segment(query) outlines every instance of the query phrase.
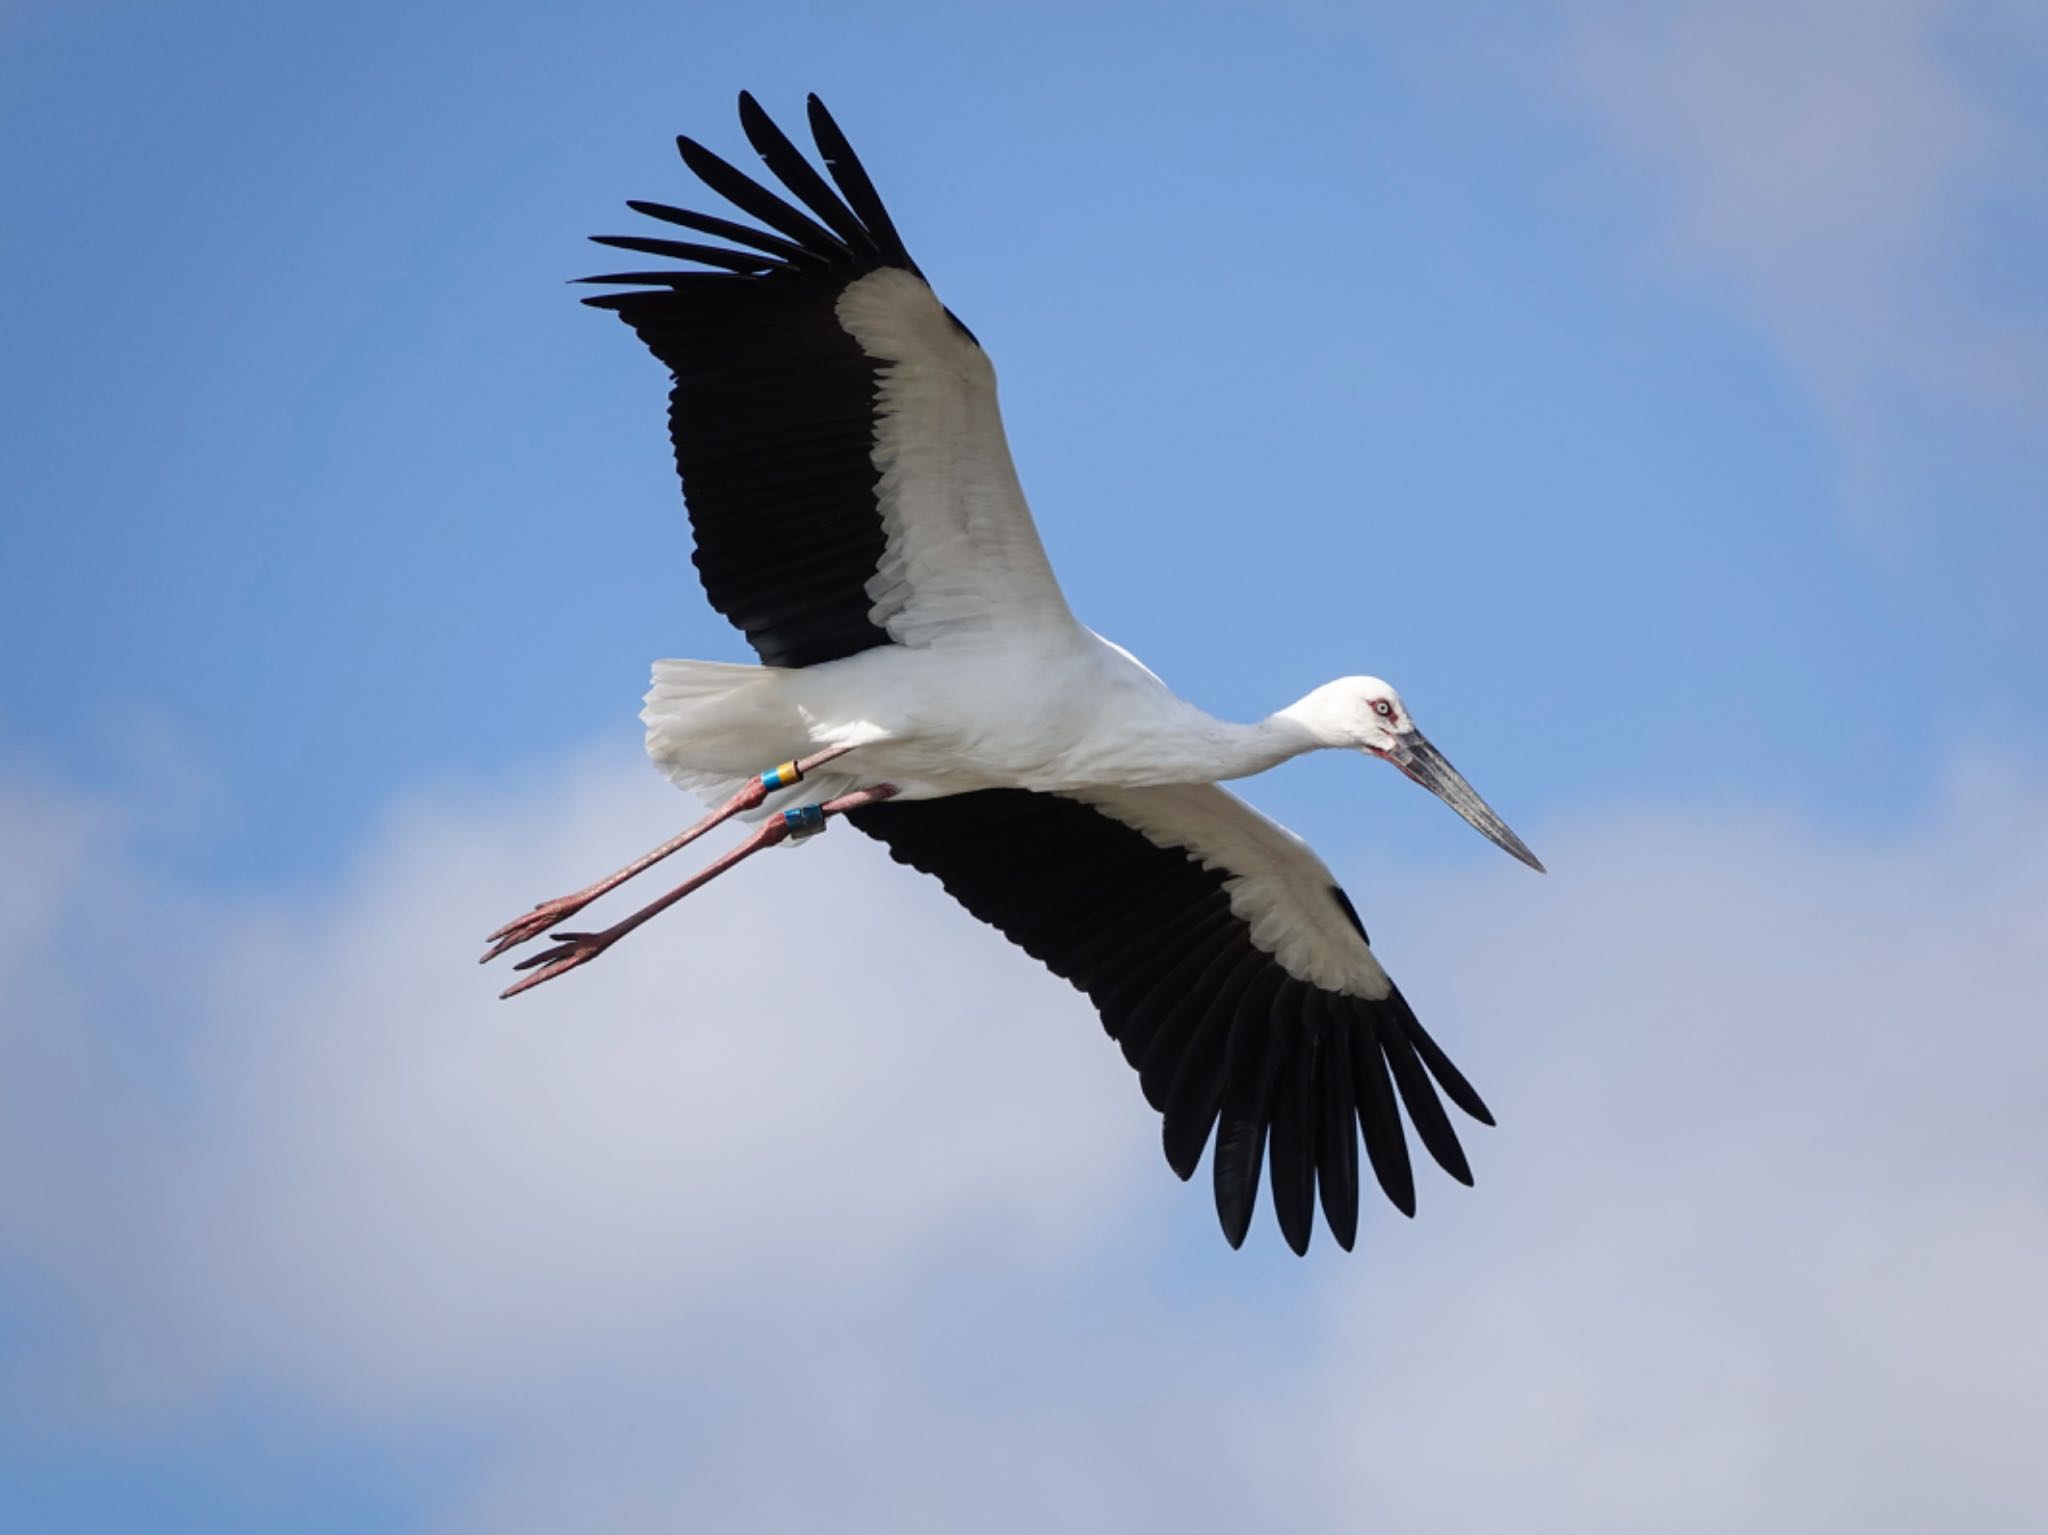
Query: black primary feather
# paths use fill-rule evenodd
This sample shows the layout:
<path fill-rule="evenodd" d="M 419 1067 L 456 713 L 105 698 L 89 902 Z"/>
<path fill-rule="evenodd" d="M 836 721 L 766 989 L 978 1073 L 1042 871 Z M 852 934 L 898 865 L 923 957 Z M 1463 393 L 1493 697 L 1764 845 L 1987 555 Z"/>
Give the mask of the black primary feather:
<path fill-rule="evenodd" d="M 739 96 L 740 121 L 747 138 L 775 177 L 852 250 L 879 258 L 881 254 L 867 230 L 748 93 L 743 91 Z"/>
<path fill-rule="evenodd" d="M 807 248 L 841 252 L 850 258 L 853 254 L 838 237 L 785 202 L 743 172 L 687 136 L 677 136 L 677 148 L 687 168 L 715 192 L 745 212 Z"/>

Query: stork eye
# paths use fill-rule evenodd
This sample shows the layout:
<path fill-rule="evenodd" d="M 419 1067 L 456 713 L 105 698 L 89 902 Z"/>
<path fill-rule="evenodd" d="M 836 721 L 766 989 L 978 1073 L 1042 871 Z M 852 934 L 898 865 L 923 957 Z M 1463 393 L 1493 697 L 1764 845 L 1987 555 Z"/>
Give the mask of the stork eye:
<path fill-rule="evenodd" d="M 1383 718 L 1391 718 L 1393 713 L 1390 703 L 1385 700 L 1379 700 L 1374 703 L 1374 710 L 1377 715 Z"/>

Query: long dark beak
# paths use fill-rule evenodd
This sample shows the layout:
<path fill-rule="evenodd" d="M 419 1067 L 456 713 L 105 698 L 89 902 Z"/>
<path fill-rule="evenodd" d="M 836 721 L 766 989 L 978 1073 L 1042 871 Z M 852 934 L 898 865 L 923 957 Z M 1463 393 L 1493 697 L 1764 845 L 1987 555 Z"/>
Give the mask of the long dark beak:
<path fill-rule="evenodd" d="M 1536 871 L 1545 872 L 1542 863 L 1423 735 L 1410 731 L 1384 756 L 1409 778 L 1434 793 L 1490 841 Z"/>

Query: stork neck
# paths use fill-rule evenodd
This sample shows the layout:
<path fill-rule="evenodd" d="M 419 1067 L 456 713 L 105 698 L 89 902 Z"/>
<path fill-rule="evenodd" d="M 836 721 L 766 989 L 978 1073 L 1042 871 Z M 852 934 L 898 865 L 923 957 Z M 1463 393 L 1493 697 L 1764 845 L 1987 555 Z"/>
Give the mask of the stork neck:
<path fill-rule="evenodd" d="M 1221 724 L 1221 739 L 1216 743 L 1222 766 L 1213 776 L 1219 781 L 1256 775 L 1293 758 L 1330 744 L 1306 723 L 1285 709 L 1252 724 Z"/>

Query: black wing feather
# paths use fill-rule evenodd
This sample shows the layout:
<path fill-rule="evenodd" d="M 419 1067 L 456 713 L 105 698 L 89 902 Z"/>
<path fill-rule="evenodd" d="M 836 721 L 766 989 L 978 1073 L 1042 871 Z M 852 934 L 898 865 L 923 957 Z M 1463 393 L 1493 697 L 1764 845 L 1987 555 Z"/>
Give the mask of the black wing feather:
<path fill-rule="evenodd" d="M 1182 1003 L 1204 994 L 1203 978 L 1213 969 L 1231 962 L 1236 944 L 1242 941 L 1242 923 L 1228 910 L 1215 928 L 1203 930 L 1201 937 L 1152 983 L 1142 999 L 1131 1007 L 1117 1037 L 1127 1062 L 1140 1073 L 1142 1089 L 1144 1065 L 1164 1025 Z"/>
<path fill-rule="evenodd" d="M 852 250 L 879 257 L 880 253 L 868 231 L 762 109 L 750 93 L 742 91 L 739 98 L 739 115 L 744 133 L 770 171 Z"/>
<path fill-rule="evenodd" d="M 1174 1071 L 1163 1109 L 1162 1142 L 1170 1168 L 1184 1181 L 1192 1178 L 1218 1118 L 1227 1081 L 1223 1066 L 1238 1006 L 1248 1003 L 1248 992 L 1276 977 L 1268 956 L 1255 961 L 1240 965 L 1204 1008 L 1201 1019 Z"/>
<path fill-rule="evenodd" d="M 1249 964 L 1256 964 L 1261 957 L 1245 935 L 1234 933 L 1215 952 L 1198 976 L 1192 977 L 1173 994 L 1163 992 L 1147 1000 L 1147 1007 L 1156 1010 L 1149 1039 L 1135 1064 L 1139 1069 L 1141 1090 L 1150 1106 L 1163 1114 L 1168 1106 L 1168 1095 L 1179 1066 L 1191 1050 L 1194 1033 L 1203 1022 L 1209 1003 L 1230 989 L 1232 978 Z"/>
<path fill-rule="evenodd" d="M 918 272 L 867 172 L 834 119 L 816 94 L 807 98 L 807 113 L 813 136 L 828 169 L 852 209 L 876 241 L 886 263 Z"/>
<path fill-rule="evenodd" d="M 634 211 L 678 226 L 731 241 L 792 262 L 820 259 L 803 246 L 735 221 L 645 200 L 628 199 L 626 205 Z"/>
<path fill-rule="evenodd" d="M 765 253 L 738 251 L 698 243 L 639 236 L 593 236 L 593 243 L 634 252 L 699 263 L 741 273 L 764 273 L 779 264 Z M 582 282 L 624 281 L 630 279 L 599 277 L 578 279 Z M 695 274 L 669 273 L 670 278 Z"/>
<path fill-rule="evenodd" d="M 1322 1015 L 1322 991 L 1305 986 L 1299 1017 L 1281 1024 L 1287 1034 L 1274 1098 L 1270 1139 L 1270 1179 L 1276 1216 L 1286 1242 L 1298 1256 L 1306 1253 L 1312 1231 L 1315 1202 L 1315 1151 L 1318 1090 L 1317 1073 Z"/>
<path fill-rule="evenodd" d="M 807 248 L 853 254 L 837 236 L 796 209 L 743 172 L 691 138 L 679 135 L 676 140 L 678 151 L 688 169 L 714 191 L 745 212 Z"/>
<path fill-rule="evenodd" d="M 1340 1247 L 1349 1252 L 1355 1241 L 1359 1201 L 1358 1136 L 1351 1055 L 1352 1033 L 1340 1007 L 1332 1005 L 1322 1039 L 1326 1059 L 1319 1075 L 1321 1096 L 1317 1106 L 1317 1182 L 1325 1219 Z"/>
<path fill-rule="evenodd" d="M 1412 1124 L 1430 1155 L 1447 1173 L 1468 1186 L 1474 1181 L 1461 1146 L 1433 1086 L 1407 1039 L 1382 1037 L 1382 1046 L 1398 1092 Z"/>
<path fill-rule="evenodd" d="M 1397 988 L 1388 1000 L 1398 1026 L 1443 1091 L 1464 1113 L 1489 1127 L 1495 1124 L 1494 1117 L 1478 1093 L 1425 1030 Z"/>
<path fill-rule="evenodd" d="M 1383 1192 L 1401 1212 L 1412 1217 L 1416 1209 L 1416 1196 L 1411 1165 L 1394 1093 L 1372 1016 L 1354 1000 L 1351 1009 L 1357 1018 L 1357 1046 L 1352 1055 L 1357 1112 L 1369 1159 Z"/>
<path fill-rule="evenodd" d="M 1281 1062 L 1281 1054 L 1270 1037 L 1269 1020 L 1260 1020 L 1237 1060 L 1238 1070 L 1227 1085 L 1212 1160 L 1214 1196 L 1220 1223 L 1231 1248 L 1241 1247 L 1255 1209 L 1266 1144 L 1271 1127 L 1273 1090 Z M 1289 979 L 1280 986 L 1275 1002 L 1288 1001 L 1288 989 L 1300 984 Z M 1234 1030 L 1233 1045 L 1244 1030 Z"/>

